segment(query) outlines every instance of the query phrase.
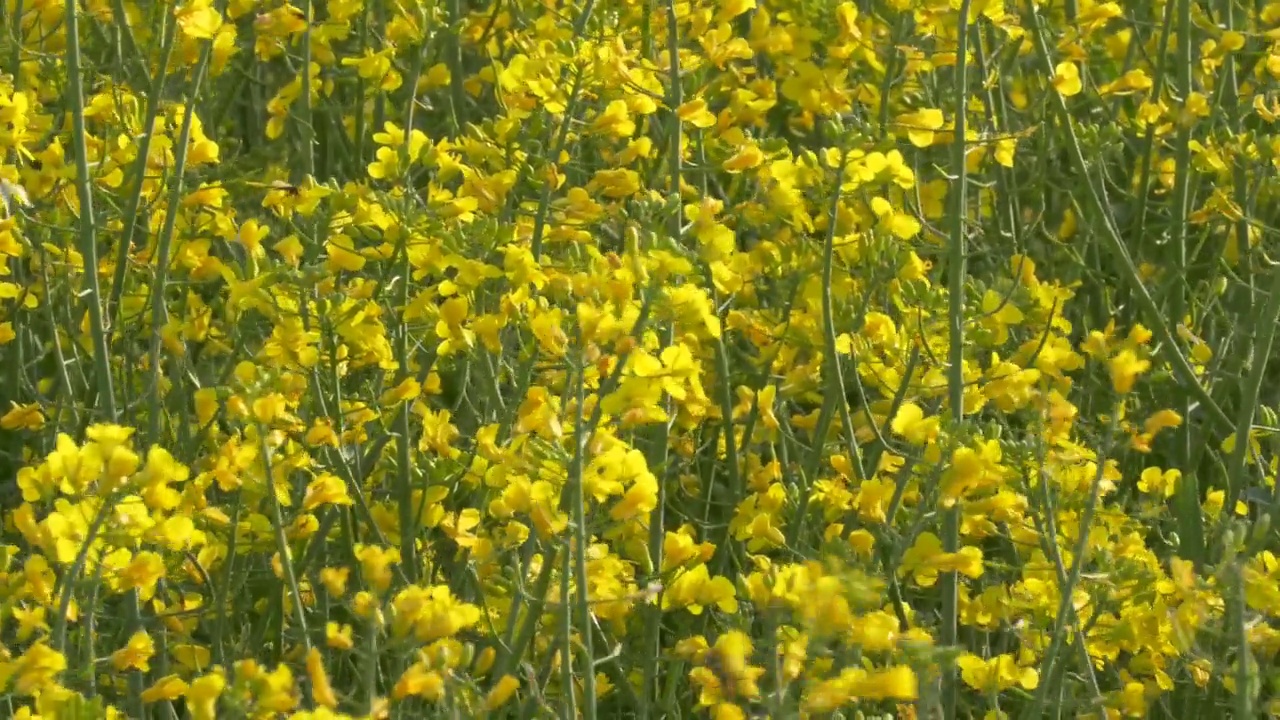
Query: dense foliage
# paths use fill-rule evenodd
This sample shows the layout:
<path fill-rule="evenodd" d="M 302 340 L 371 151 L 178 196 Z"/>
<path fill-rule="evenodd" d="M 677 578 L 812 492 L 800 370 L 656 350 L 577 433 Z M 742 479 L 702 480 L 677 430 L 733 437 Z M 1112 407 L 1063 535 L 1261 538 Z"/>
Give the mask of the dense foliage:
<path fill-rule="evenodd" d="M 1276 226 L 1280 224 L 1280 4 L 1237 0 L 490 0 L 4 0 L 0 13 L 0 481 L 0 711 L 13 718 L 828 717 L 1256 717 L 1280 708 L 1280 597 L 1279 374 L 1270 362 L 1280 308 Z"/>

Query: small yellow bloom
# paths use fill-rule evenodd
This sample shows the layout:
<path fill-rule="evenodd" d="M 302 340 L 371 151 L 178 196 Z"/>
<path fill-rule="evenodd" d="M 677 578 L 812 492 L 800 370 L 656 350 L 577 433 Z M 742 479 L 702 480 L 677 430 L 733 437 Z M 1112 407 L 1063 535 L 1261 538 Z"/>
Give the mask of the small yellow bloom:
<path fill-rule="evenodd" d="M 972 654 L 966 654 L 957 659 L 957 664 L 960 668 L 962 680 L 971 687 L 985 693 L 995 693 L 1017 686 L 1025 690 L 1033 690 L 1038 686 L 1039 678 L 1038 673 L 1034 668 L 1020 667 L 1012 654 L 1003 654 L 987 660 Z"/>
<path fill-rule="evenodd" d="M 308 485 L 303 502 L 303 511 L 309 511 L 326 504 L 341 505 L 350 505 L 354 502 L 347 492 L 346 482 L 331 473 L 321 473 Z"/>
<path fill-rule="evenodd" d="M 272 393 L 256 399 L 252 402 L 252 412 L 255 420 L 266 426 L 287 413 L 286 399 L 279 393 Z"/>
<path fill-rule="evenodd" d="M 1121 394 L 1126 394 L 1132 391 L 1138 377 L 1151 367 L 1150 361 L 1139 358 L 1132 350 L 1126 349 L 1121 351 L 1108 361 L 1108 365 L 1114 390 Z"/>
<path fill-rule="evenodd" d="M 145 630 L 138 630 L 129 640 L 126 646 L 114 652 L 111 656 L 111 661 L 114 668 L 119 671 L 134 670 L 145 672 L 149 671 L 149 660 L 155 653 L 154 642 Z"/>
<path fill-rule="evenodd" d="M 341 650 L 350 650 L 355 646 L 352 638 L 353 632 L 352 626 L 348 624 L 341 624 L 331 621 L 326 624 L 326 645 L 330 648 Z"/>
<path fill-rule="evenodd" d="M 212 40 L 222 25 L 223 19 L 219 11 L 214 8 L 211 0 L 193 0 L 173 10 L 179 27 L 184 35 L 193 39 Z"/>
<path fill-rule="evenodd" d="M 194 401 L 197 419 L 200 425 L 208 425 L 215 418 L 219 404 L 216 388 L 202 388 L 194 393 Z"/>
<path fill-rule="evenodd" d="M 58 676 L 67 669 L 67 662 L 63 655 L 42 642 L 38 642 L 29 648 L 16 662 L 13 671 L 17 678 L 13 688 L 18 696 L 31 695 L 55 684 Z"/>
<path fill-rule="evenodd" d="M 923 148 L 931 146 L 935 139 L 936 132 L 942 128 L 944 123 L 944 115 L 940 109 L 932 108 L 926 108 L 897 116 L 897 123 L 906 134 L 908 139 L 915 147 Z"/>
<path fill-rule="evenodd" d="M 313 700 L 315 704 L 332 710 L 338 706 L 338 700 L 326 673 L 321 655 L 318 649 L 313 647 L 308 653 L 305 662 L 308 675 L 311 682 L 311 691 Z"/>
<path fill-rule="evenodd" d="M 188 690 L 188 684 L 176 675 L 172 674 L 159 679 L 151 686 L 143 691 L 141 698 L 144 703 L 152 703 L 164 700 L 176 700 L 184 696 Z"/>
<path fill-rule="evenodd" d="M 485 707 L 489 712 L 501 707 L 507 703 L 518 688 L 520 684 L 518 679 L 511 675 L 504 675 L 488 694 L 485 700 Z"/>
<path fill-rule="evenodd" d="M 1176 468 L 1162 471 L 1160 467 L 1150 467 L 1143 470 L 1138 483 L 1139 490 L 1145 493 L 1159 495 L 1167 498 L 1172 496 L 1176 490 L 1178 482 L 1181 478 L 1181 471 Z"/>
<path fill-rule="evenodd" d="M 677 109 L 676 113 L 680 120 L 701 129 L 710 128 L 716 124 L 716 116 L 708 110 L 707 102 L 700 97 L 683 104 Z"/>
<path fill-rule="evenodd" d="M 444 680 L 438 672 L 427 669 L 424 663 L 420 662 L 412 665 L 404 672 L 397 682 L 392 692 L 392 697 L 396 699 L 402 699 L 413 696 L 421 697 L 429 701 L 438 701 L 444 696 Z"/>
<path fill-rule="evenodd" d="M 918 446 L 923 445 L 936 439 L 939 432 L 939 418 L 935 416 L 926 418 L 922 409 L 913 402 L 907 401 L 901 405 L 891 423 L 891 430 L 902 437 L 910 443 Z"/>
<path fill-rule="evenodd" d="M 202 676 L 192 682 L 186 692 L 187 706 L 193 720 L 215 720 L 217 713 L 216 708 L 218 699 L 226 685 L 226 681 L 220 670 L 215 672 Z"/>
<path fill-rule="evenodd" d="M 1052 83 L 1057 92 L 1066 98 L 1079 94 L 1083 88 L 1079 70 L 1076 64 L 1070 61 L 1064 61 L 1057 65 L 1054 72 Z"/>
<path fill-rule="evenodd" d="M 25 405 L 12 404 L 12 409 L 0 418 L 0 428 L 7 430 L 39 430 L 45 425 L 46 419 L 39 405 L 34 403 Z"/>

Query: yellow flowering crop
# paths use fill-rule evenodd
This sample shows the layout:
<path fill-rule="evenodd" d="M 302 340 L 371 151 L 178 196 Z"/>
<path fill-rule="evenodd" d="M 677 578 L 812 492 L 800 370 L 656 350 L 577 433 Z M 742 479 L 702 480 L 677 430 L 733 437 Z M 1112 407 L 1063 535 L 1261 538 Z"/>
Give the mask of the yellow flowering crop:
<path fill-rule="evenodd" d="M 1254 717 L 1280 710 L 1279 375 L 1280 258 L 1280 3 L 1104 0 L 591 0 L 578 2 L 385 0 L 6 1 L 0 7 L 0 544 L 0 701 L 17 718 L 821 717 Z"/>

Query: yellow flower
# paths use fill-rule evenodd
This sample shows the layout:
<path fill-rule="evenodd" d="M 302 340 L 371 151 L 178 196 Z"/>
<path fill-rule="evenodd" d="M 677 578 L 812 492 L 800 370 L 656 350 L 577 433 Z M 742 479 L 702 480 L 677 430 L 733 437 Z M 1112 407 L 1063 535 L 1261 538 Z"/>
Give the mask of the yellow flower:
<path fill-rule="evenodd" d="M 327 256 L 326 268 L 332 273 L 347 272 L 358 272 L 363 269 L 368 260 L 356 250 L 354 240 L 341 232 L 328 237 L 325 242 L 325 248 Z M 382 147 L 379 152 L 388 149 Z"/>
<path fill-rule="evenodd" d="M 39 430 L 44 427 L 46 419 L 39 405 L 34 403 L 26 405 L 20 405 L 11 402 L 13 408 L 0 418 L 0 428 L 7 430 Z"/>
<path fill-rule="evenodd" d="M 1145 493 L 1159 495 L 1165 497 L 1172 497 L 1181 478 L 1181 471 L 1175 468 L 1163 471 L 1158 467 L 1150 467 L 1143 470 L 1138 484 L 1139 490 Z"/>
<path fill-rule="evenodd" d="M 706 100 L 701 98 L 696 98 L 681 105 L 676 111 L 677 116 L 681 121 L 692 125 L 697 128 L 703 129 L 712 127 L 716 122 L 715 115 L 709 111 Z"/>
<path fill-rule="evenodd" d="M 111 656 L 111 661 L 114 668 L 119 671 L 134 670 L 145 672 L 149 671 L 149 660 L 154 654 L 155 650 L 154 643 L 145 630 L 140 630 L 132 635 L 126 646 L 114 652 Z"/>
<path fill-rule="evenodd" d="M 421 392 L 421 385 L 414 377 L 406 377 L 400 383 L 384 392 L 380 399 L 380 405 L 389 406 L 416 399 Z"/>
<path fill-rule="evenodd" d="M 847 541 L 852 549 L 859 555 L 865 558 L 870 558 L 875 544 L 875 539 L 871 532 L 865 529 L 857 529 L 850 532 L 847 538 Z"/>
<path fill-rule="evenodd" d="M 313 647 L 307 654 L 305 662 L 308 675 L 311 685 L 311 691 L 313 702 L 317 705 L 331 709 L 337 708 L 338 700 L 330 683 L 324 667 L 323 660 L 319 650 Z"/>
<path fill-rule="evenodd" d="M 1076 64 L 1070 61 L 1065 61 L 1058 64 L 1055 68 L 1052 83 L 1057 92 L 1064 97 L 1069 97 L 1079 94 L 1083 88 L 1079 70 Z"/>
<path fill-rule="evenodd" d="M 170 646 L 170 652 L 176 662 L 185 669 L 191 672 L 201 672 L 210 666 L 211 651 L 206 647 L 189 643 L 182 643 Z"/>
<path fill-rule="evenodd" d="M 719 637 L 714 645 L 702 656 L 703 667 L 694 668 L 689 677 L 700 687 L 699 706 L 712 708 L 713 716 L 722 716 L 725 711 L 732 713 L 737 706 L 731 703 L 734 699 L 754 700 L 761 696 L 757 681 L 765 672 L 764 668 L 749 664 L 753 648 L 750 636 L 740 631 L 730 631 Z"/>
<path fill-rule="evenodd" d="M 444 680 L 438 672 L 428 669 L 424 663 L 418 662 L 410 666 L 399 678 L 392 692 L 392 697 L 396 699 L 403 699 L 408 697 L 417 696 L 429 701 L 437 701 L 444 697 L 445 684 Z"/>
<path fill-rule="evenodd" d="M 520 686 L 519 680 L 511 675 L 504 675 L 486 696 L 485 701 L 485 706 L 486 710 L 491 711 L 495 710 L 506 704 L 514 693 Z"/>
<path fill-rule="evenodd" d="M 953 452 L 950 465 L 942 476 L 942 490 L 944 501 L 953 501 L 961 498 L 972 492 L 988 487 L 997 482 L 1003 477 L 1004 471 L 1001 465 L 1002 452 L 998 439 L 979 442 L 977 448 L 963 447 L 957 449 Z"/>
<path fill-rule="evenodd" d="M 1138 377 L 1151 367 L 1150 361 L 1138 357 L 1132 350 L 1123 349 L 1108 361 L 1108 365 L 1114 390 L 1121 394 L 1126 394 L 1132 391 Z"/>
<path fill-rule="evenodd" d="M 150 599 L 157 582 L 166 575 L 166 571 L 163 558 L 156 553 L 149 551 L 143 551 L 136 554 L 119 574 L 119 578 L 123 589 L 141 589 L 144 599 Z"/>
<path fill-rule="evenodd" d="M 58 676 L 67 669 L 67 662 L 63 655 L 42 642 L 36 642 L 14 663 L 11 673 L 17 677 L 13 689 L 18 696 L 35 694 L 55 684 Z"/>
<path fill-rule="evenodd" d="M 684 608 L 694 615 L 700 615 L 705 607 L 713 605 L 723 612 L 731 613 L 737 612 L 736 588 L 728 578 L 719 576 L 712 577 L 705 564 L 700 564 L 691 569 L 679 572 L 664 594 L 662 600 L 662 609 Z"/>
<path fill-rule="evenodd" d="M 889 700 L 912 701 L 918 698 L 918 680 L 915 672 L 909 666 L 896 666 L 868 672 L 857 669 L 850 673 L 848 681 L 848 690 L 851 696 L 867 700 Z"/>
<path fill-rule="evenodd" d="M 1146 686 L 1141 682 L 1127 682 L 1120 693 L 1120 702 L 1126 716 L 1131 717 L 1144 717 L 1148 715 L 1148 707 Z"/>
<path fill-rule="evenodd" d="M 935 416 L 926 418 L 922 409 L 913 402 L 906 401 L 899 408 L 891 423 L 891 428 L 893 432 L 901 436 L 911 444 L 921 446 L 936 439 L 939 431 L 939 418 Z"/>
<path fill-rule="evenodd" d="M 984 574 L 983 554 L 980 548 L 967 546 L 954 553 L 943 552 L 941 540 L 931 532 L 923 532 L 917 538 L 913 546 L 904 553 L 899 572 L 904 575 L 911 574 L 920 587 L 931 587 L 935 584 L 940 573 L 954 571 L 972 578 L 980 577 Z"/>
<path fill-rule="evenodd" d="M 50 628 L 45 620 L 46 611 L 44 607 L 37 607 L 29 609 L 22 607 L 14 607 L 12 610 L 13 618 L 19 625 L 16 636 L 20 643 L 25 643 L 38 631 L 48 632 Z"/>
<path fill-rule="evenodd" d="M 303 501 L 302 510 L 306 512 L 325 504 L 342 505 L 352 505 L 353 501 L 347 491 L 346 483 L 340 478 L 330 473 L 321 473 L 308 485 Z"/>
<path fill-rule="evenodd" d="M 353 630 L 352 626 L 348 624 L 340 624 L 336 622 L 330 621 L 326 623 L 326 643 L 327 647 L 340 650 L 350 650 L 355 646 L 352 638 Z"/>
<path fill-rule="evenodd" d="M 330 595 L 336 598 L 341 597 L 345 594 L 348 579 L 350 571 L 350 567 L 341 567 L 337 568 L 327 567 L 320 570 L 320 579 L 326 590 Z"/>
<path fill-rule="evenodd" d="M 208 425 L 215 417 L 219 407 L 219 402 L 216 389 L 212 388 L 201 388 L 194 393 L 194 401 L 197 421 L 201 425 Z"/>
<path fill-rule="evenodd" d="M 217 701 L 226 685 L 226 681 L 220 670 L 216 670 L 198 678 L 192 682 L 186 692 L 187 706 L 193 720 L 215 720 Z"/>
<path fill-rule="evenodd" d="M 451 637 L 462 631 L 474 626 L 482 619 L 479 607 L 455 598 L 447 586 L 438 585 L 427 588 L 413 585 L 399 592 L 392 601 L 392 606 L 395 610 L 393 633 L 398 636 L 405 636 L 411 631 L 418 641 L 425 643 Z"/>
<path fill-rule="evenodd" d="M 623 138 L 632 136 L 636 129 L 636 123 L 631 119 L 626 100 L 614 100 L 609 103 L 604 110 L 591 124 L 591 130 L 596 133 L 609 136 Z"/>
<path fill-rule="evenodd" d="M 961 673 L 962 680 L 971 687 L 984 693 L 996 693 L 1017 686 L 1025 690 L 1032 690 L 1037 687 L 1039 679 L 1036 669 L 1019 666 L 1013 655 L 1003 654 L 987 660 L 972 654 L 964 654 L 956 661 Z"/>
<path fill-rule="evenodd" d="M 176 700 L 183 697 L 187 693 L 189 688 L 188 684 L 176 675 L 171 674 L 159 679 L 149 687 L 143 691 L 141 698 L 144 703 L 154 703 L 163 700 Z"/>
<path fill-rule="evenodd" d="M 739 173 L 760 166 L 764 160 L 764 155 L 760 148 L 754 143 L 749 143 L 739 148 L 734 155 L 723 162 L 722 167 L 730 173 Z"/>
<path fill-rule="evenodd" d="M 925 108 L 915 111 L 899 115 L 896 121 L 897 125 L 904 130 L 909 140 L 914 146 L 922 148 L 931 146 L 935 139 L 935 132 L 943 127 L 944 117 L 941 109 L 931 108 Z"/>
<path fill-rule="evenodd" d="M 287 414 L 287 401 L 281 393 L 271 393 L 265 396 L 255 399 L 252 404 L 252 412 L 255 420 L 264 425 L 268 425 Z"/>
<path fill-rule="evenodd" d="M 212 40 L 222 25 L 223 21 L 221 14 L 214 8 L 211 0 L 190 0 L 192 1 L 175 8 L 174 14 L 180 29 L 185 36 L 194 39 Z"/>
<path fill-rule="evenodd" d="M 266 711 L 287 712 L 295 708 L 298 703 L 297 689 L 292 671 L 288 665 L 280 664 L 271 672 L 258 672 L 253 685 L 256 703 L 259 708 Z M 220 674 L 206 677 L 216 677 L 221 679 Z M 218 686 L 219 693 L 223 686 Z"/>
<path fill-rule="evenodd" d="M 400 554 L 397 548 L 380 548 L 375 546 L 357 545 L 355 549 L 355 557 L 361 564 L 361 573 L 364 579 L 372 588 L 383 591 L 390 587 L 392 580 L 391 566 L 400 562 Z"/>
<path fill-rule="evenodd" d="M 635 474 L 620 500 L 610 510 L 610 518 L 616 521 L 625 521 L 640 516 L 646 515 L 654 510 L 657 506 L 659 489 L 657 478 L 644 466 L 641 471 Z M 643 463 L 643 455 L 633 449 L 627 456 Z"/>
<path fill-rule="evenodd" d="M 1182 422 L 1182 418 L 1179 413 L 1171 409 L 1162 409 L 1151 415 L 1144 423 L 1144 432 L 1154 436 L 1164 429 L 1171 428 L 1176 428 L 1180 426 Z"/>
<path fill-rule="evenodd" d="M 173 552 L 181 552 L 204 543 L 205 539 L 204 533 L 195 529 L 194 523 L 191 518 L 183 515 L 174 515 L 162 521 L 153 529 L 151 536 L 154 541 Z"/>

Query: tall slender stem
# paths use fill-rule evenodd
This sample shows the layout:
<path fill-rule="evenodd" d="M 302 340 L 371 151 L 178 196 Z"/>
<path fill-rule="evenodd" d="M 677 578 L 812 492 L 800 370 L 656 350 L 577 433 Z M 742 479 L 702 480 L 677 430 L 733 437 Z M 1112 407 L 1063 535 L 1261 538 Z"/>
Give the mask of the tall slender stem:
<path fill-rule="evenodd" d="M 148 420 L 147 443 L 152 444 L 159 442 L 162 400 L 160 391 L 161 331 L 168 313 L 164 295 L 167 284 L 170 255 L 177 217 L 181 209 L 188 149 L 195 116 L 194 104 L 209 63 L 211 43 L 205 42 L 195 71 L 190 96 L 185 106 L 183 121 L 174 152 L 175 159 L 164 223 L 157 245 L 154 276 L 151 289 L 152 333 L 149 361 Z"/>
<path fill-rule="evenodd" d="M 312 0 L 303 0 L 302 10 L 306 23 L 301 39 L 302 49 L 301 99 L 299 124 L 301 128 L 303 146 L 302 159 L 304 171 L 309 178 L 315 175 L 315 159 L 314 155 L 315 131 L 312 107 L 312 84 L 311 71 L 312 58 L 311 45 L 313 16 L 314 12 Z"/>
<path fill-rule="evenodd" d="M 576 580 L 576 608 L 571 610 L 567 595 L 564 599 L 566 613 L 571 615 L 575 610 L 582 624 L 580 629 L 582 650 L 583 716 L 588 720 L 596 720 L 596 700 L 595 667 L 586 558 L 590 536 L 587 527 L 584 474 L 585 456 L 590 436 L 595 426 L 588 427 L 584 416 L 585 390 L 582 361 L 577 369 L 575 385 L 576 417 L 574 440 L 574 452 L 569 474 L 569 489 L 572 494 L 572 505 L 574 532 L 573 543 L 573 575 Z M 564 663 L 570 663 L 570 657 L 564 657 Z M 572 687 L 568 691 L 572 697 Z"/>
<path fill-rule="evenodd" d="M 118 415 L 114 393 L 104 321 L 99 274 L 99 260 L 88 156 L 80 45 L 78 34 L 79 4 L 74 0 L 65 0 L 67 46 L 65 53 L 68 72 L 68 93 L 73 125 L 73 142 L 76 170 L 76 185 L 79 208 L 79 243 L 85 266 L 83 297 L 88 309 L 94 356 L 94 369 L 99 405 L 109 422 L 116 422 Z"/>
<path fill-rule="evenodd" d="M 967 248 L 966 236 L 967 184 L 966 146 L 967 74 L 970 0 L 962 0 L 959 11 L 955 73 L 954 123 L 952 151 L 952 171 L 955 175 L 950 222 L 948 271 L 949 279 L 949 361 L 948 376 L 949 402 L 954 422 L 958 427 L 964 420 L 964 317 Z M 955 646 L 958 640 L 958 575 L 954 570 L 941 575 L 942 617 L 941 641 L 944 646 Z M 954 663 L 948 661 L 942 669 L 942 703 L 945 720 L 955 720 L 957 707 L 958 687 Z M 942 509 L 942 540 L 944 552 L 953 553 L 959 550 L 959 504 Z"/>

